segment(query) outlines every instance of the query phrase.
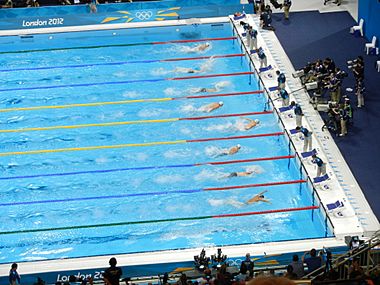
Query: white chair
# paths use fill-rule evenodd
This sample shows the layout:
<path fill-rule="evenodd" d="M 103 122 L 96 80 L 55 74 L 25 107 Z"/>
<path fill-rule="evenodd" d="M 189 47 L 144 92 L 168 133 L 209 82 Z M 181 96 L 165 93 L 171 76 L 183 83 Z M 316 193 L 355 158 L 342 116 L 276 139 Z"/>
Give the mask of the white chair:
<path fill-rule="evenodd" d="M 380 72 L 380 60 L 378 60 L 377 63 L 377 71 Z"/>
<path fill-rule="evenodd" d="M 373 35 L 372 40 L 370 43 L 366 43 L 365 46 L 365 50 L 367 55 L 368 55 L 370 50 L 373 49 L 375 49 L 376 41 L 376 36 L 374 36 Z"/>
<path fill-rule="evenodd" d="M 351 27 L 350 31 L 353 35 L 355 32 L 355 31 L 359 31 L 361 36 L 363 37 L 363 30 L 364 20 L 362 19 L 360 19 L 359 23 L 360 24 L 352 27 Z"/>

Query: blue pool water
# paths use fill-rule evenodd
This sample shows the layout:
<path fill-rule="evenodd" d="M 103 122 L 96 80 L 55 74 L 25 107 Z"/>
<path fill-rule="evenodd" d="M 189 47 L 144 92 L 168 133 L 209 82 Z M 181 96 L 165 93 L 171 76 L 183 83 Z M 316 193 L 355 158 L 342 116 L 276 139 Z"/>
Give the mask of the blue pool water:
<path fill-rule="evenodd" d="M 185 220 L 190 217 L 200 217 L 312 206 L 311 190 L 303 183 L 288 184 L 276 186 L 236 188 L 220 191 L 203 191 L 212 188 L 300 180 L 299 168 L 295 160 L 282 159 L 213 165 L 209 163 L 289 155 L 288 144 L 282 135 L 227 139 L 233 137 L 282 132 L 274 114 L 251 115 L 246 117 L 260 120 L 260 125 L 246 132 L 243 121 L 238 114 L 263 111 L 266 100 L 264 94 L 244 94 L 229 96 L 186 99 L 182 97 L 253 91 L 260 89 L 253 75 L 220 76 L 181 80 L 165 80 L 169 78 L 248 72 L 250 68 L 245 58 L 240 56 L 157 62 L 156 60 L 233 55 L 242 53 L 238 42 L 230 39 L 209 41 L 212 47 L 203 52 L 190 52 L 198 43 L 140 44 L 165 41 L 232 37 L 232 30 L 229 24 L 169 27 L 34 36 L 29 38 L 7 37 L 0 39 L 1 50 L 0 87 L 0 172 L 0 262 L 24 261 L 198 247 L 215 245 L 220 246 L 324 237 L 327 230 L 317 209 L 311 221 L 312 211 L 302 211 L 238 217 Z M 252 197 L 263 190 L 271 203 L 244 204 Z M 224 106 L 210 113 L 202 112 L 202 106 L 223 100 Z M 111 225 L 117 223 L 174 219 L 182 219 L 175 222 Z M 226 178 L 231 172 L 254 170 L 256 174 L 246 177 Z M 228 114 L 236 114 L 231 117 L 210 118 L 202 120 L 179 120 L 175 119 Z M 238 154 L 218 156 L 224 150 L 237 144 L 242 146 Z M 216 86 L 217 92 L 196 92 L 200 88 L 212 88 Z M 186 68 L 202 70 L 198 73 L 183 73 Z M 173 98 L 177 100 L 143 101 L 136 100 Z M 87 105 L 100 102 L 117 102 L 113 104 Z M 166 122 L 148 122 L 146 121 L 172 119 Z M 82 228 L 86 225 L 103 225 L 98 227 Z M 86 104 L 81 106 L 61 106 L 70 104 Z M 45 231 L 62 227 L 67 229 Z"/>

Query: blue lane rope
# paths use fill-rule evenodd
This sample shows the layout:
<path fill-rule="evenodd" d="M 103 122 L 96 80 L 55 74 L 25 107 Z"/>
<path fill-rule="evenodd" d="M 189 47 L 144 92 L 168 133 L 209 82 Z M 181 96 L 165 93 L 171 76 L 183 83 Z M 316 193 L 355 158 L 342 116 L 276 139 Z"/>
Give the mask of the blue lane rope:
<path fill-rule="evenodd" d="M 14 91 L 31 90 L 52 89 L 58 88 L 77 87 L 95 86 L 104 85 L 108 85 L 125 84 L 141 82 L 153 82 L 164 81 L 168 79 L 166 78 L 161 78 L 157 79 L 140 79 L 124 81 L 106 82 L 87 83 L 75 84 L 60 85 L 50 86 L 46 86 L 28 87 L 24 87 L 5 89 L 0 89 L 0 92 Z"/>
<path fill-rule="evenodd" d="M 18 176 L 0 177 L 0 180 L 10 180 L 19 179 L 34 178 L 45 177 L 64 176 L 77 175 L 84 174 L 105 173 L 118 172 L 134 170 L 145 170 L 156 169 L 173 168 L 192 167 L 197 165 L 195 164 L 181 164 L 179 165 L 175 165 L 153 166 L 135 167 L 121 168 L 111 169 L 97 170 L 81 171 L 62 173 L 54 173 L 42 174 L 28 175 Z"/>
<path fill-rule="evenodd" d="M 112 66 L 117 65 L 134 64 L 149 63 L 153 63 L 163 61 L 158 59 L 156 60 L 146 60 L 126 61 L 116 62 L 98 63 L 88 64 L 72 65 L 54 66 L 42 67 L 24 68 L 4 69 L 0 70 L 0 72 L 7 72 L 37 70 L 49 70 L 54 69 L 75 68 L 80 68 L 98 66 Z"/>
<path fill-rule="evenodd" d="M 196 193 L 204 191 L 204 189 L 190 189 L 188 190 L 163 191 L 157 192 L 151 192 L 137 193 L 125 194 L 105 196 L 82 197 L 78 198 L 72 198 L 52 200 L 29 201 L 18 202 L 4 203 L 0 203 L 0 206 L 13 206 L 21 205 L 44 204 L 52 203 L 80 201 L 90 200 L 111 199 L 115 199 L 129 197 L 145 196 L 154 195 L 164 195 L 180 193 Z"/>

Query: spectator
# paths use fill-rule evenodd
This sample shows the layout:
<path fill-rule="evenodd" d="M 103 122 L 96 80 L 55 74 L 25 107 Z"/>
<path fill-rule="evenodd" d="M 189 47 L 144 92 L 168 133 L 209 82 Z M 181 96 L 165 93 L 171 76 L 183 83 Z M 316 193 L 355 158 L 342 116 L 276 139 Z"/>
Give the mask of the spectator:
<path fill-rule="evenodd" d="M 305 274 L 304 270 L 304 266 L 302 262 L 299 259 L 298 255 L 294 254 L 293 257 L 291 264 L 289 264 L 293 267 L 293 271 L 297 276 L 298 279 L 302 278 Z"/>
<path fill-rule="evenodd" d="M 314 248 L 309 251 L 311 252 L 305 252 L 302 258 L 303 263 L 306 263 L 308 270 L 307 269 L 307 274 L 309 274 L 317 269 L 321 267 L 322 263 L 322 257 L 319 255 L 318 257 L 316 251 Z M 320 159 L 314 155 L 313 156 L 314 159 Z M 308 255 L 309 255 L 309 257 L 305 257 Z M 319 176 L 318 173 L 317 176 Z M 323 165 L 323 160 L 322 163 Z"/>
<path fill-rule="evenodd" d="M 121 268 L 117 267 L 116 266 L 117 262 L 116 258 L 112 257 L 109 261 L 110 266 L 104 273 L 104 279 L 105 285 L 118 285 L 121 283 L 119 282 L 121 275 L 122 277 L 122 272 Z"/>
<path fill-rule="evenodd" d="M 288 265 L 287 267 L 287 271 L 284 276 L 286 278 L 293 280 L 297 279 L 297 274 L 294 273 L 294 270 L 292 265 Z"/>
<path fill-rule="evenodd" d="M 11 268 L 9 274 L 9 284 L 11 285 L 15 285 L 20 284 L 21 279 L 20 276 L 17 271 L 18 265 L 15 263 L 14 262 L 11 266 Z"/>
<path fill-rule="evenodd" d="M 7 0 L 4 5 L 0 6 L 2 8 L 13 8 L 14 5 L 13 4 L 12 0 Z"/>
<path fill-rule="evenodd" d="M 253 279 L 245 284 L 249 285 L 291 285 L 295 284 L 293 281 L 283 277 L 258 277 L 254 279 Z"/>
<path fill-rule="evenodd" d="M 188 282 L 186 274 L 182 273 L 180 278 L 178 282 L 176 283 L 179 285 L 187 285 L 187 281 Z"/>
<path fill-rule="evenodd" d="M 247 252 L 246 257 L 244 261 L 242 261 L 241 266 L 244 264 L 246 268 L 249 272 L 249 277 L 253 278 L 254 262 L 250 257 L 250 253 L 248 253 Z"/>
<path fill-rule="evenodd" d="M 359 279 L 363 277 L 364 276 L 364 272 L 363 268 L 359 265 L 359 261 L 358 259 L 354 259 L 352 262 L 352 264 L 349 269 L 349 278 L 352 279 Z"/>
<path fill-rule="evenodd" d="M 250 273 L 247 268 L 247 265 L 243 262 L 245 261 L 243 261 L 240 266 L 239 273 L 239 274 L 235 276 L 235 280 L 240 281 L 245 281 L 246 279 L 249 275 L 248 273 Z"/>
<path fill-rule="evenodd" d="M 27 7 L 38 7 L 40 6 L 38 1 L 36 0 L 27 0 L 26 3 Z"/>

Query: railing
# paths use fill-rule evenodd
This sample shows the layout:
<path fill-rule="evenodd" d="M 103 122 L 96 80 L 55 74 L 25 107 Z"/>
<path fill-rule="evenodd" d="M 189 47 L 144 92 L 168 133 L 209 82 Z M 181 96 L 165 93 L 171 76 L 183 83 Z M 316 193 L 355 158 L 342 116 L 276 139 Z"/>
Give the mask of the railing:
<path fill-rule="evenodd" d="M 324 215 L 325 231 L 325 237 L 329 236 L 328 235 L 329 226 L 334 234 L 334 227 L 324 205 L 321 201 L 320 197 L 313 184 L 309 174 L 303 162 L 301 157 L 297 151 L 295 146 L 287 129 L 286 129 L 282 119 L 281 118 L 278 110 L 274 106 L 274 102 L 270 96 L 268 91 L 250 55 L 250 52 L 247 48 L 232 19 L 229 20 L 233 28 L 233 34 L 239 38 L 240 42 L 240 46 L 242 53 L 244 49 L 247 58 L 248 57 L 250 69 L 253 68 L 258 79 L 259 84 L 259 88 L 263 89 L 265 94 L 267 98 L 267 102 L 265 103 L 264 110 L 271 104 L 274 111 L 278 118 L 278 121 L 281 125 L 288 140 L 289 147 L 288 153 L 290 154 L 293 152 L 296 156 L 300 165 L 299 172 L 300 170 L 300 179 L 302 179 L 304 175 L 307 177 L 307 183 L 312 190 L 312 202 L 314 207 L 316 198 L 319 203 L 319 206 L 322 206 L 323 211 L 320 212 Z M 314 210 L 312 210 L 312 221 L 314 218 Z M 290 166 L 290 158 L 289 160 L 288 169 Z M 299 186 L 302 187 L 302 185 Z"/>
<path fill-rule="evenodd" d="M 337 271 L 339 278 L 345 280 L 349 279 L 349 267 L 354 259 L 359 261 L 359 265 L 362 266 L 366 274 L 368 274 L 374 270 L 378 269 L 380 264 L 380 250 L 374 248 L 380 246 L 380 230 L 373 235 L 373 236 L 358 247 L 351 250 L 332 261 L 331 267 Z M 326 269 L 326 265 L 323 265 L 322 267 L 308 274 L 303 278 L 310 278 L 317 279 L 322 277 L 325 273 Z"/>

